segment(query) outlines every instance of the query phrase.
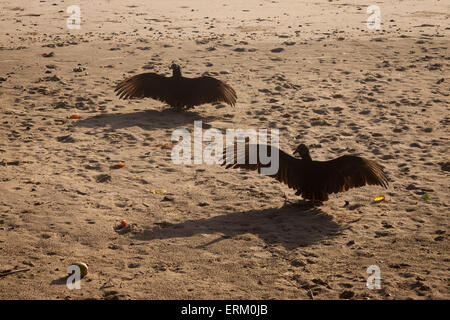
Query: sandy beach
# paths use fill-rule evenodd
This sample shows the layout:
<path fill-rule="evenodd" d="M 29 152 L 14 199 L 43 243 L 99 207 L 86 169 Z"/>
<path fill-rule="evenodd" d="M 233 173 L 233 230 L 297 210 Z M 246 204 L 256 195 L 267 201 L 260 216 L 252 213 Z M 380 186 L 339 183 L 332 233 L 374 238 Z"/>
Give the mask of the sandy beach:
<path fill-rule="evenodd" d="M 79 30 L 68 27 L 68 1 L 0 1 L 0 299 L 334 299 L 450 299 L 449 193 L 450 104 L 450 3 L 446 1 L 375 1 L 337 0 L 161 1 L 78 1 L 81 17 Z M 313 159 L 328 160 L 347 154 L 359 155 L 382 164 L 389 179 L 389 187 L 367 186 L 332 195 L 322 206 L 307 209 L 298 206 L 295 191 L 269 177 L 253 172 L 230 170 L 215 164 L 173 164 L 171 133 L 181 127 L 193 132 L 194 121 L 201 121 L 204 129 L 279 129 L 279 147 L 290 154 L 302 142 L 310 147 Z M 185 112 L 175 112 L 163 103 L 152 99 L 120 100 L 114 93 L 115 86 L 126 77 L 149 71 L 170 76 L 169 65 L 174 61 L 181 66 L 184 77 L 213 76 L 231 85 L 237 91 L 237 105 L 205 104 Z M 66 287 L 66 268 L 77 260 L 90 266 L 79 291 Z M 381 289 L 367 288 L 367 267 L 377 265 L 381 273 Z M 368 6 L 380 6 L 381 26 L 379 30 L 367 28 Z M 385 200 L 374 204 L 374 197 L 385 195 Z M 130 226 L 117 228 L 124 219 Z"/>

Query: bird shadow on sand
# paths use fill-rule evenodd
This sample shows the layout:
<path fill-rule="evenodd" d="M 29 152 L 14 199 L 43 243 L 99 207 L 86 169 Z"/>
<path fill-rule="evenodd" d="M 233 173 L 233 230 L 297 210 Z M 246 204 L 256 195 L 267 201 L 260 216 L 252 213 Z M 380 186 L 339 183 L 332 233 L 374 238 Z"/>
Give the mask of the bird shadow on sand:
<path fill-rule="evenodd" d="M 194 121 L 203 121 L 203 128 L 209 128 L 207 122 L 215 119 L 215 117 L 204 117 L 194 111 L 188 111 L 176 112 L 169 109 L 164 109 L 162 110 L 149 110 L 127 113 L 108 113 L 97 115 L 84 119 L 82 119 L 73 125 L 79 127 L 91 128 L 108 127 L 112 129 L 118 129 L 136 126 L 140 127 L 145 130 L 150 130 L 162 128 L 169 129 L 189 124 L 193 125 Z"/>
<path fill-rule="evenodd" d="M 260 210 L 254 210 L 221 215 L 197 220 L 189 220 L 176 224 L 164 222 L 155 223 L 153 227 L 133 232 L 132 238 L 143 241 L 148 241 L 159 239 L 185 238 L 200 234 L 224 234 L 218 238 L 202 245 L 198 248 L 207 246 L 227 238 L 231 238 L 244 234 L 254 234 L 267 243 L 274 245 L 278 244 L 282 245 L 287 249 L 293 249 L 308 246 L 319 241 L 332 238 L 340 234 L 343 229 L 340 225 L 333 221 L 331 216 L 325 213 L 319 208 L 302 208 L 295 204 L 289 204 L 280 208 L 275 208 Z"/>

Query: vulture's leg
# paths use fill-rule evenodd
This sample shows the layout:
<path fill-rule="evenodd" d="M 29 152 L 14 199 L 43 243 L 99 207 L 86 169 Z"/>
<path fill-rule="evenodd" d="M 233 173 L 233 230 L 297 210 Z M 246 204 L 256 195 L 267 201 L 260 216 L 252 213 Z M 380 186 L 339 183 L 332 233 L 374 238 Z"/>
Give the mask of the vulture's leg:
<path fill-rule="evenodd" d="M 314 201 L 303 199 L 301 199 L 297 201 L 289 201 L 288 197 L 287 197 L 286 193 L 283 192 L 283 199 L 285 200 L 284 205 L 285 206 L 292 204 L 303 209 L 308 209 L 316 207 L 314 206 L 318 206 L 322 205 L 322 202 L 318 201 Z M 296 195 L 298 196 L 302 194 L 301 190 L 297 190 L 295 194 Z"/>
<path fill-rule="evenodd" d="M 287 206 L 289 202 L 289 200 L 285 192 L 283 192 L 284 205 L 282 206 Z"/>
<path fill-rule="evenodd" d="M 323 205 L 323 202 L 321 201 L 313 201 L 313 206 L 315 207 L 319 207 Z"/>
<path fill-rule="evenodd" d="M 287 195 L 284 191 L 282 191 L 283 193 L 282 197 L 284 200 L 284 205 L 282 206 L 297 205 L 298 205 L 299 201 L 295 200 L 289 200 L 288 196 Z M 297 191 L 296 194 L 297 195 L 301 195 L 301 191 Z M 305 202 L 304 199 L 303 201 Z M 301 200 L 300 201 L 301 203 Z"/>
<path fill-rule="evenodd" d="M 182 112 L 183 110 L 183 105 L 179 102 L 178 101 L 176 102 L 175 103 L 171 105 L 172 109 L 176 112 Z"/>

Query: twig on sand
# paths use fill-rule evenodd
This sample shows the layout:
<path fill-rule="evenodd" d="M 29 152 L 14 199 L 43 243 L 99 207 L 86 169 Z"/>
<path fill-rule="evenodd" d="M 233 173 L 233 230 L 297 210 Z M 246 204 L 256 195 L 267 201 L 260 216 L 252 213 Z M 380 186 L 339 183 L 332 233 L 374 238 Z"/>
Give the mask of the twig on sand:
<path fill-rule="evenodd" d="M 314 300 L 314 296 L 312 291 L 310 287 L 308 286 L 310 297 L 313 301 Z"/>
<path fill-rule="evenodd" d="M 5 277 L 5 276 L 13 274 L 22 272 L 26 272 L 32 269 L 28 268 L 25 268 L 27 269 L 10 270 L 4 271 L 5 272 L 0 272 L 0 278 Z"/>

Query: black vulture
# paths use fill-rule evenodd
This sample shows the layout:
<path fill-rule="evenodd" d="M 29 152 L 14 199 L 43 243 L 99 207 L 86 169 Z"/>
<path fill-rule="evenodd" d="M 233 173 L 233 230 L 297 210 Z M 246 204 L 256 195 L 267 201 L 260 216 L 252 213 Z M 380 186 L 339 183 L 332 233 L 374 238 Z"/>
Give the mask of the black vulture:
<path fill-rule="evenodd" d="M 312 160 L 308 147 L 301 143 L 292 154 L 301 156 L 298 158 L 294 157 L 279 149 L 274 147 L 273 151 L 279 153 L 278 171 L 274 174 L 270 176 L 296 190 L 296 195 L 300 195 L 305 199 L 311 200 L 315 202 L 327 201 L 329 194 L 347 191 L 351 188 L 361 187 L 366 185 L 377 185 L 387 188 L 388 184 L 388 180 L 382 166 L 375 161 L 352 155 L 344 155 L 335 159 L 326 161 L 318 161 Z M 271 146 L 257 144 L 253 146 L 256 154 L 253 161 L 249 161 L 249 152 L 250 148 L 247 142 L 244 148 L 237 148 L 236 145 L 224 148 L 224 152 L 223 161 L 221 165 L 227 168 L 242 168 L 248 170 L 256 170 L 261 173 L 261 168 L 269 167 L 270 164 L 263 165 L 260 156 L 260 148 L 266 148 L 268 157 L 271 157 Z M 230 148 L 234 148 L 234 152 L 230 153 Z"/>
<path fill-rule="evenodd" d="M 173 63 L 170 67 L 173 72 L 172 76 L 168 77 L 154 73 L 144 73 L 133 76 L 120 82 L 115 89 L 116 94 L 123 99 L 143 98 L 147 97 L 161 101 L 166 103 L 178 111 L 185 109 L 189 109 L 200 104 L 222 102 L 234 106 L 237 98 L 235 90 L 232 87 L 218 79 L 208 76 L 204 76 L 193 78 L 183 77 L 179 65 Z"/>

